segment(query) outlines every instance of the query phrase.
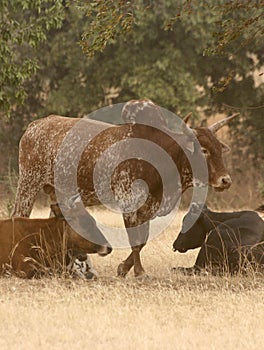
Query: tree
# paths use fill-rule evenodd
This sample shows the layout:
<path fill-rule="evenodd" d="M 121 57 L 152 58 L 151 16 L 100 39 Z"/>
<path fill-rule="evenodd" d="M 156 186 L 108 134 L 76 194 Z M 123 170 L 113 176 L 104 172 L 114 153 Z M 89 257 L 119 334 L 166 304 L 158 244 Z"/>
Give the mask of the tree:
<path fill-rule="evenodd" d="M 150 98 L 164 107 L 182 116 L 192 110 L 197 118 L 201 111 L 209 115 L 218 111 L 228 113 L 241 109 L 245 125 L 242 129 L 245 138 L 240 138 L 241 132 L 236 135 L 236 148 L 240 150 L 251 141 L 252 145 L 248 149 L 256 160 L 263 159 L 264 151 L 260 146 L 264 136 L 259 131 L 263 126 L 260 109 L 247 109 L 251 106 L 259 106 L 263 100 L 263 84 L 256 85 L 252 73 L 264 63 L 260 48 L 253 39 L 246 49 L 235 40 L 232 46 L 232 53 L 212 55 L 205 54 L 209 48 L 217 44 L 217 38 L 212 34 L 218 32 L 222 14 L 217 7 L 205 6 L 205 1 L 181 1 L 169 0 L 149 1 L 137 0 L 132 2 L 124 1 L 104 1 L 73 1 L 64 11 L 65 18 L 61 29 L 50 31 L 38 51 L 36 56 L 39 68 L 36 75 L 23 84 L 28 97 L 24 106 L 17 107 L 15 112 L 11 113 L 9 124 L 5 124 L 5 141 L 17 144 L 24 127 L 31 120 L 53 113 L 71 116 L 82 116 L 108 104 L 122 102 L 135 98 Z M 220 6 L 227 2 L 221 0 L 213 2 Z M 251 125 L 250 135 L 247 134 L 246 125 Z M 78 43 L 80 43 L 88 58 L 83 53 Z M 188 6 L 193 4 L 188 13 Z"/>
<path fill-rule="evenodd" d="M 85 53 L 90 57 L 103 51 L 105 55 L 119 44 L 125 47 L 125 43 L 132 42 L 133 49 L 126 46 L 125 50 L 130 51 L 131 62 L 136 61 L 138 76 L 134 71 L 128 70 L 128 84 L 133 84 L 133 90 L 138 92 L 139 97 L 146 92 L 164 106 L 177 112 L 184 112 L 197 106 L 205 108 L 206 113 L 241 111 L 242 127 L 238 121 L 234 122 L 236 127 L 234 135 L 238 149 L 247 146 L 247 151 L 253 158 L 256 165 L 260 165 L 259 160 L 264 160 L 264 149 L 263 116 L 264 84 L 263 80 L 257 79 L 264 75 L 264 48 L 263 44 L 264 32 L 264 1 L 224 0 L 209 1 L 185 0 L 175 2 L 167 0 L 151 1 L 136 0 L 132 2 L 126 1 L 107 1 L 108 12 L 99 0 L 91 3 L 79 1 L 82 6 L 93 19 L 88 18 L 90 25 L 89 30 L 84 33 L 81 44 Z M 142 50 L 145 45 L 145 65 L 141 66 L 142 60 L 135 60 L 133 53 L 138 55 L 138 51 Z M 158 72 L 161 68 L 165 73 L 167 68 L 168 75 L 166 85 Z M 199 96 L 197 92 L 197 85 L 203 93 Z M 178 69 L 172 66 L 171 62 L 177 62 Z M 169 74 L 176 75 L 175 79 L 170 79 Z M 161 57 L 157 60 L 157 52 L 162 53 Z M 166 35 L 162 30 L 167 31 Z"/>
<path fill-rule="evenodd" d="M 252 42 L 262 42 L 264 31 L 264 0 L 251 1 L 237 0 L 230 1 L 220 0 L 211 1 L 205 0 L 178 0 L 171 9 L 172 11 L 165 21 L 164 26 L 165 30 L 173 29 L 176 22 L 180 20 L 185 20 L 189 17 L 196 16 L 203 9 L 207 12 L 211 12 L 211 18 L 210 22 L 214 22 L 216 25 L 215 31 L 209 34 L 216 38 L 213 44 L 207 48 L 207 53 L 212 54 L 229 54 L 232 49 L 237 47 L 238 43 L 246 48 Z M 150 11 L 158 9 L 161 11 L 166 10 L 168 4 L 168 0 L 150 1 L 137 0 L 132 2 L 123 0 L 117 1 L 108 0 L 103 2 L 97 0 L 90 2 L 79 0 L 75 1 L 82 10 L 86 11 L 87 17 L 93 17 L 89 30 L 83 33 L 82 44 L 85 53 L 91 57 L 95 52 L 104 50 L 107 45 L 108 45 L 119 36 L 125 35 L 137 26 L 138 14 L 143 13 L 147 15 Z"/>
<path fill-rule="evenodd" d="M 36 49 L 38 45 L 46 39 L 47 33 L 51 28 L 60 26 L 63 18 L 63 11 L 62 1 L 42 0 L 33 1 L 27 0 L 2 0 L 0 4 L 0 103 L 0 109 L 7 112 L 18 104 L 22 103 L 25 98 L 24 84 L 27 79 L 36 73 L 38 65 L 36 58 Z"/>

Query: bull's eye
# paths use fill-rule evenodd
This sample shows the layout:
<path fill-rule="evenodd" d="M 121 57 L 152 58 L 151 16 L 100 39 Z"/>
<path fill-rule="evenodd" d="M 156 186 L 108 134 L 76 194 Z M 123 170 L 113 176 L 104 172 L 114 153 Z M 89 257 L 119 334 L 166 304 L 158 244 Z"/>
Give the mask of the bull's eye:
<path fill-rule="evenodd" d="M 209 155 L 209 151 L 205 148 L 201 148 L 202 152 L 205 156 L 208 156 Z"/>

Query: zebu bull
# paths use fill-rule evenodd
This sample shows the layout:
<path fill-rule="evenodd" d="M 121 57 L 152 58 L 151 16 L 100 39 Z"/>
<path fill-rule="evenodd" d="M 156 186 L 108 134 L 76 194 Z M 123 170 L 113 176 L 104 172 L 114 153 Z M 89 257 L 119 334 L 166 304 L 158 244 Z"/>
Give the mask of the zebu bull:
<path fill-rule="evenodd" d="M 123 107 L 122 116 L 126 123 L 122 125 L 113 125 L 88 119 L 70 118 L 54 115 L 32 122 L 28 127 L 20 142 L 19 149 L 19 180 L 13 216 L 29 216 L 36 196 L 40 189 L 47 183 L 54 183 L 54 171 L 59 168 L 64 179 L 64 188 L 72 186 L 70 174 L 77 154 L 71 155 L 84 139 L 83 153 L 81 153 L 79 163 L 74 165 L 73 170 L 77 172 L 76 186 L 80 189 L 84 205 L 89 206 L 101 204 L 95 189 L 93 174 L 99 157 L 108 150 L 109 161 L 102 163 L 100 169 L 105 177 L 109 176 L 112 155 L 111 146 L 125 140 L 141 139 L 149 141 L 157 145 L 169 155 L 178 169 L 182 192 L 193 185 L 193 176 L 191 166 L 186 154 L 193 156 L 204 153 L 208 169 L 209 177 L 209 184 L 216 190 L 222 191 L 230 187 L 231 179 L 223 163 L 222 154 L 229 149 L 215 137 L 215 132 L 236 116 L 232 116 L 212 125 L 208 128 L 198 127 L 191 131 L 183 122 L 183 130 L 176 132 L 168 129 L 166 121 L 159 107 L 147 99 L 142 101 L 130 101 Z M 142 179 L 147 183 L 149 191 L 146 202 L 134 211 L 126 211 L 123 215 L 124 222 L 132 249 L 132 253 L 118 266 L 118 275 L 125 276 L 134 264 L 135 277 L 145 273 L 140 260 L 140 251 L 147 241 L 149 232 L 149 221 L 157 215 L 157 207 L 161 205 L 163 187 L 162 180 L 151 164 L 136 156 L 121 162 L 114 170 L 111 179 L 111 187 L 116 199 L 122 201 L 125 196 L 130 193 L 131 187 L 135 180 Z M 84 133 L 76 136 L 73 132 L 64 150 L 64 162 L 60 162 L 59 152 L 68 137 L 76 126 Z M 177 199 L 174 198 L 166 207 L 159 211 L 159 215 L 165 215 L 171 211 Z M 123 148 L 119 147 L 115 152 L 116 156 L 122 158 Z M 200 143 L 201 148 L 194 143 L 194 133 Z M 139 124 L 138 122 L 147 120 L 149 125 Z"/>
<path fill-rule="evenodd" d="M 45 219 L 14 218 L 0 221 L 0 273 L 8 271 L 20 277 L 27 278 L 31 278 L 35 276 L 40 276 L 44 272 L 48 272 L 54 268 L 59 268 L 66 264 L 70 271 L 87 278 L 91 278 L 94 274 L 88 259 L 88 271 L 81 270 L 87 266 L 85 261 L 79 261 L 80 255 L 82 260 L 83 255 L 97 253 L 102 256 L 108 255 L 111 251 L 109 244 L 99 230 L 97 234 L 101 236 L 102 245 L 95 244 L 87 239 L 90 237 L 89 226 L 94 225 L 92 217 L 89 223 L 86 216 L 83 222 L 83 217 L 80 215 L 78 197 L 71 201 L 70 206 L 64 206 L 64 214 L 68 211 L 70 216 L 65 219 L 62 215 L 60 208 L 57 204 L 53 204 L 51 207 L 57 217 Z M 68 222 L 73 223 L 78 226 L 82 226 L 86 234 L 86 239 L 72 229 Z"/>
<path fill-rule="evenodd" d="M 213 212 L 205 206 L 201 211 L 198 204 L 193 204 L 190 210 L 183 219 L 183 225 L 182 230 L 173 244 L 173 250 L 183 253 L 190 249 L 201 247 L 193 268 L 179 268 L 186 273 L 194 273 L 198 272 L 202 269 L 210 268 L 213 272 L 226 272 L 233 273 L 240 270 L 249 263 L 255 268 L 264 264 L 264 222 L 255 211 L 221 212 Z M 184 226 L 191 220 L 196 220 L 193 226 L 186 231 Z"/>

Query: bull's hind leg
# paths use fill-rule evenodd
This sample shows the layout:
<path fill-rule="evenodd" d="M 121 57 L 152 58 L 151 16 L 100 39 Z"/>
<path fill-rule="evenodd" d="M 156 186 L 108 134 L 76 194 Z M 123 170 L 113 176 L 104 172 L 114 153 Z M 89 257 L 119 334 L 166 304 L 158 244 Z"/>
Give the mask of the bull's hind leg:
<path fill-rule="evenodd" d="M 146 243 L 149 235 L 149 222 L 145 222 L 145 223 L 139 226 L 135 227 L 129 227 L 131 217 L 126 216 L 124 216 L 125 226 L 126 226 L 130 244 L 132 251 L 128 257 L 118 267 L 117 272 L 118 276 L 125 277 L 132 267 L 134 266 L 134 273 L 136 277 L 140 276 L 145 275 L 145 272 L 141 262 L 140 256 L 140 252 Z"/>

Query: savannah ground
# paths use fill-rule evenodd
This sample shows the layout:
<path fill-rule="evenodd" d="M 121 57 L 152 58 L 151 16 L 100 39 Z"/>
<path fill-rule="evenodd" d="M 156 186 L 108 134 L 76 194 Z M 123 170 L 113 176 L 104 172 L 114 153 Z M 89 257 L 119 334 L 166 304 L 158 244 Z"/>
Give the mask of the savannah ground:
<path fill-rule="evenodd" d="M 134 278 L 131 271 L 125 280 L 116 278 L 116 270 L 119 263 L 126 258 L 130 250 L 126 249 L 115 250 L 105 258 L 91 256 L 100 278 L 94 281 L 59 278 L 35 280 L 24 280 L 16 278 L 0 278 L 0 350 L 13 349 L 132 349 L 229 349 L 264 349 L 263 331 L 264 327 L 264 277 L 256 274 L 235 277 L 187 276 L 171 273 L 170 268 L 176 266 L 193 266 L 198 250 L 182 254 L 172 252 L 172 244 L 180 229 L 182 216 L 185 212 L 180 212 L 176 219 L 159 237 L 148 243 L 142 252 L 143 265 L 150 276 L 148 280 L 140 281 Z M 214 209 L 238 210 L 244 208 L 254 209 L 263 202 L 256 198 L 258 192 L 253 190 L 256 180 L 256 173 L 247 168 L 247 182 L 236 176 L 230 191 L 209 193 L 209 205 Z M 5 217 L 10 214 L 14 198 L 16 178 L 13 182 L 8 175 L 8 185 L 0 189 L 0 217 Z M 94 214 L 109 225 L 121 224 L 121 218 L 97 209 Z M 43 209 L 45 198 L 33 212 L 33 217 L 48 217 L 48 208 Z M 220 139 L 228 142 L 222 134 Z"/>
<path fill-rule="evenodd" d="M 89 281 L 61 278 L 34 280 L 24 280 L 13 277 L 0 279 L 0 349 L 140 349 L 264 349 L 263 329 L 264 325 L 264 276 L 254 274 L 244 277 L 185 276 L 179 273 L 174 275 L 169 269 L 174 266 L 193 266 L 197 250 L 185 254 L 173 253 L 171 249 L 172 243 L 179 231 L 182 212 L 164 233 L 147 245 L 142 253 L 144 266 L 150 275 L 149 279 L 141 281 L 134 278 L 131 272 L 126 279 L 115 278 L 118 263 L 128 255 L 129 250 L 116 250 L 110 255 L 104 258 L 93 256 L 93 262 L 100 275 L 99 280 Z M 109 223 L 116 223 L 120 218 L 102 212 L 96 213 Z M 35 211 L 34 216 L 46 216 L 44 212 Z"/>

